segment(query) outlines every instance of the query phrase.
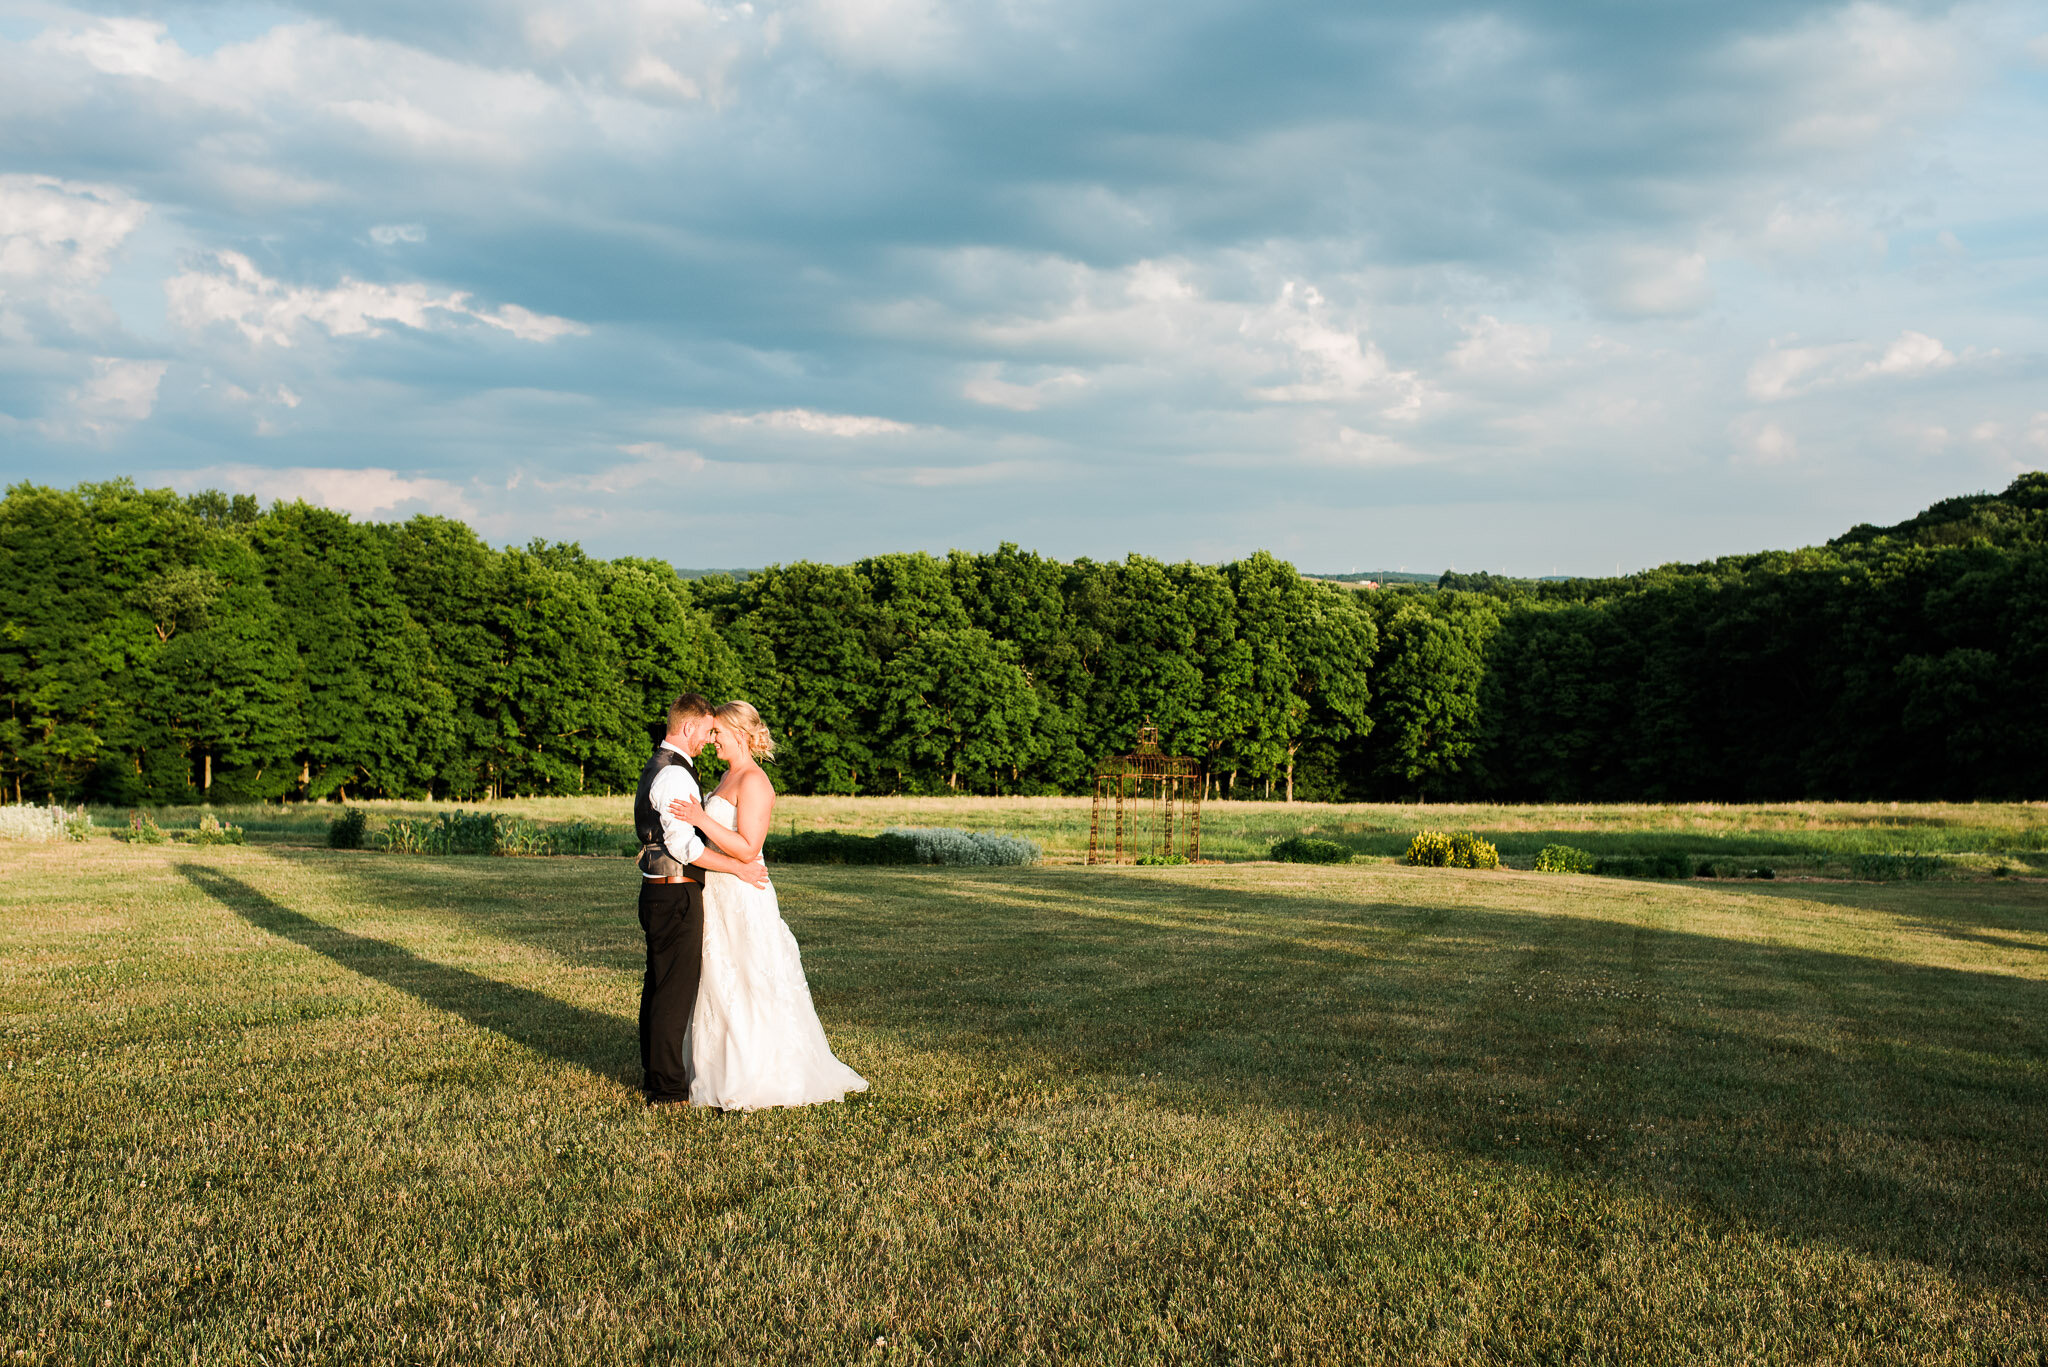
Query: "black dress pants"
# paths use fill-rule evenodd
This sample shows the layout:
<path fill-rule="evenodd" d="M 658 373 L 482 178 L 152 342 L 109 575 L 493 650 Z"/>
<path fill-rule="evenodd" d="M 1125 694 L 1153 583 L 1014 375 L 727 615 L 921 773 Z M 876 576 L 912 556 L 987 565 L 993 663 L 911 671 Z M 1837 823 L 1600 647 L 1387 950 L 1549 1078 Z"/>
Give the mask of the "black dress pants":
<path fill-rule="evenodd" d="M 699 986 L 704 924 L 703 888 L 695 882 L 665 883 L 642 880 L 638 909 L 648 952 L 638 1021 L 644 1086 L 649 1101 L 687 1100 L 693 1076 L 686 1041 Z"/>

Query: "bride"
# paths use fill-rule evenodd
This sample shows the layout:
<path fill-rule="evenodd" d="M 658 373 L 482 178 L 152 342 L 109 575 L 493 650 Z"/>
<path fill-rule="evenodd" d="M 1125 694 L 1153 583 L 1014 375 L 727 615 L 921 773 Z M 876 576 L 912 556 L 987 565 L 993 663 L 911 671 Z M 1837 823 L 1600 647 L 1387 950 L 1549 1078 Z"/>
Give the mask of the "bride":
<path fill-rule="evenodd" d="M 695 1072 L 689 1099 L 692 1105 L 741 1110 L 839 1101 L 850 1091 L 865 1091 L 869 1083 L 833 1056 L 812 1002 L 795 939 L 781 917 L 773 886 L 757 888 L 728 873 L 706 872 L 704 880 L 704 935 L 700 984 L 685 1046 Z M 773 785 L 757 761 L 774 755 L 774 740 L 753 705 L 734 700 L 715 709 L 713 737 L 718 757 L 729 766 L 717 788 L 701 805 L 681 799 L 670 804 L 670 814 L 698 828 L 708 842 L 732 857 L 749 862 L 759 853 L 770 825 L 775 796 Z"/>

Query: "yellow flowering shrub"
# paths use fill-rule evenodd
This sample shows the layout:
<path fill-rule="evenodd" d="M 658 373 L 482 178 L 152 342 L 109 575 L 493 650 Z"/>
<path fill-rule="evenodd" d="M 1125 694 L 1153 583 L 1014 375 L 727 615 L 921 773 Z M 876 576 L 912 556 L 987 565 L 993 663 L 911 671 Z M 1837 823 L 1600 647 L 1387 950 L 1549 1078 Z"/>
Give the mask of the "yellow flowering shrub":
<path fill-rule="evenodd" d="M 1471 833 L 1450 834 L 1434 831 L 1422 831 L 1414 837 L 1405 856 L 1405 862 L 1411 865 L 1430 867 L 1458 867 L 1480 869 L 1499 868 L 1499 854 L 1495 845 Z"/>

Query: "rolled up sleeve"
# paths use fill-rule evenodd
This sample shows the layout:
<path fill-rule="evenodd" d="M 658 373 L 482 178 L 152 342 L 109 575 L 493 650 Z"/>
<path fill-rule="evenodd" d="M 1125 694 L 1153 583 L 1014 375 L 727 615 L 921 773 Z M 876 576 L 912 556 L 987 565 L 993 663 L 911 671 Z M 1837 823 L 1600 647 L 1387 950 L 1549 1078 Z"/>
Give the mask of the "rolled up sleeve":
<path fill-rule="evenodd" d="M 701 791 L 688 770 L 678 766 L 668 766 L 657 775 L 649 791 L 649 797 L 661 823 L 664 844 L 671 856 L 684 864 L 693 864 L 705 849 L 705 843 L 697 828 L 674 817 L 668 810 L 668 803 L 679 798 L 701 801 Z"/>

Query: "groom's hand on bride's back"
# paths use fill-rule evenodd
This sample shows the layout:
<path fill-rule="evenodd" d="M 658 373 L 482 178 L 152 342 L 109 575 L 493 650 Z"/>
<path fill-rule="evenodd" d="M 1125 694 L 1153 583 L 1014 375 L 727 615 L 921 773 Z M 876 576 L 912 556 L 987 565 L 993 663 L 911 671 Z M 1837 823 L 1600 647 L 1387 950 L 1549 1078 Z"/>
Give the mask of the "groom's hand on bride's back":
<path fill-rule="evenodd" d="M 744 871 L 738 874 L 743 880 L 758 888 L 764 889 L 770 886 L 770 880 L 763 859 L 758 855 L 744 866 Z"/>

